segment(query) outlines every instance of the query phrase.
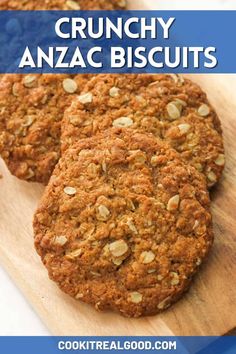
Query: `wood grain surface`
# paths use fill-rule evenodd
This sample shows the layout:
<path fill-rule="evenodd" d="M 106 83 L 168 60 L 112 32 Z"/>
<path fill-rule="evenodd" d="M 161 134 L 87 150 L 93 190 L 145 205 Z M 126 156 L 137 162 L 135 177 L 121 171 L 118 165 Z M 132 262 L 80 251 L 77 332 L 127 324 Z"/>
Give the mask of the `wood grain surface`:
<path fill-rule="evenodd" d="M 211 193 L 212 201 L 212 209 L 216 239 L 213 250 L 207 263 L 203 266 L 192 287 L 188 294 L 180 301 L 170 309 L 161 315 L 142 319 L 126 319 L 112 313 L 98 313 L 87 305 L 75 301 L 62 293 L 53 282 L 49 280 L 46 271 L 42 265 L 33 247 L 33 235 L 31 223 L 33 214 L 43 190 L 42 186 L 21 182 L 9 174 L 2 161 L 0 163 L 0 173 L 4 176 L 0 181 L 0 262 L 8 272 L 53 334 L 58 335 L 173 335 L 222 335 L 236 328 L 236 223 L 235 219 L 236 201 L 236 76 L 216 75 L 192 75 L 191 79 L 201 84 L 208 94 L 210 100 L 216 108 L 221 118 L 224 131 L 227 161 L 225 172 L 221 182 Z"/>

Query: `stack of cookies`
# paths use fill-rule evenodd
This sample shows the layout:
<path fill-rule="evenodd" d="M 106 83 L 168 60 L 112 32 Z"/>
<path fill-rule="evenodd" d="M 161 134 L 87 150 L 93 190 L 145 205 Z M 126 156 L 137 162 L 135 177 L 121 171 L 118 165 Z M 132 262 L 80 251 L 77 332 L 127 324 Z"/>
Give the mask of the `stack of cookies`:
<path fill-rule="evenodd" d="M 35 246 L 51 277 L 62 290 L 74 298 L 93 305 L 98 310 L 110 309 L 129 317 L 155 314 L 162 311 L 178 300 L 188 288 L 194 275 L 210 251 L 213 241 L 212 221 L 210 207 L 209 189 L 215 185 L 221 177 L 225 161 L 221 125 L 216 113 L 209 103 L 205 94 L 197 85 L 176 75 L 162 75 L 101 74 L 95 75 L 5 75 L 0 82 L 0 153 L 12 174 L 23 180 L 48 184 L 34 218 Z M 123 1 L 103 1 L 96 1 L 100 8 L 107 6 L 123 6 Z M 58 8 L 65 0 L 50 2 L 50 8 Z M 3 1 L 5 7 L 15 8 L 16 1 Z M 65 1 L 68 3 L 92 4 L 94 1 Z M 24 8 L 32 8 L 31 1 L 22 1 Z M 37 1 L 40 6 L 46 6 L 48 1 Z"/>

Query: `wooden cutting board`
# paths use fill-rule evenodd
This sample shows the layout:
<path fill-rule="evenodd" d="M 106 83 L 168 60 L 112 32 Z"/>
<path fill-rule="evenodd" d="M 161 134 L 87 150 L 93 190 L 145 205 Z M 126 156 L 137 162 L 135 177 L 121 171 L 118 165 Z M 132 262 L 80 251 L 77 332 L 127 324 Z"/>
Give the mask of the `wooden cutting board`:
<path fill-rule="evenodd" d="M 46 271 L 43 266 L 33 247 L 33 234 L 31 224 L 33 213 L 44 188 L 39 185 L 25 183 L 18 180 L 9 174 L 2 161 L 0 161 L 0 172 L 3 176 L 0 183 L 0 262 L 23 292 L 25 296 L 54 335 L 179 335 L 223 335 L 236 328 L 236 223 L 235 219 L 236 205 L 236 76 L 212 75 L 194 75 L 190 77 L 201 85 L 207 92 L 211 101 L 216 108 L 221 118 L 224 130 L 227 161 L 224 177 L 218 187 L 211 193 L 212 199 L 212 208 L 216 238 L 214 247 L 208 262 L 204 265 L 200 273 L 196 278 L 190 292 L 179 302 L 166 312 L 157 316 L 139 319 L 126 319 L 112 313 L 98 313 L 87 305 L 75 301 L 62 293 L 53 282 L 49 280 Z"/>

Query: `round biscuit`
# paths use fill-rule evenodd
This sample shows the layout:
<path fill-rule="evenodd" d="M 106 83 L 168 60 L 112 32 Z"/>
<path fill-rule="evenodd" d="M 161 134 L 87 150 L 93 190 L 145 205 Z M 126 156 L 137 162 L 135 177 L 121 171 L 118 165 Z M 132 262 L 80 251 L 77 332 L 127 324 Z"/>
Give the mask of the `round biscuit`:
<path fill-rule="evenodd" d="M 210 250 L 213 240 L 211 215 L 209 209 L 210 203 L 205 178 L 191 166 L 184 163 L 176 151 L 151 134 L 138 133 L 131 129 L 112 128 L 104 133 L 78 142 L 71 146 L 61 158 L 54 172 L 34 218 L 35 246 L 44 264 L 48 270 L 50 278 L 56 282 L 63 291 L 74 298 L 95 306 L 97 310 L 111 309 L 129 317 L 138 317 L 144 315 L 152 315 L 162 311 L 178 300 L 188 288 L 194 275 Z"/>
<path fill-rule="evenodd" d="M 75 99 L 65 113 L 62 136 L 63 150 L 75 140 L 91 136 L 110 127 L 127 127 L 144 132 L 151 133 L 167 142 L 180 153 L 183 159 L 204 174 L 207 179 L 208 186 L 212 187 L 221 177 L 225 162 L 223 141 L 220 121 L 215 111 L 209 102 L 206 95 L 199 86 L 187 79 L 182 78 L 176 75 L 155 75 L 143 74 L 135 75 L 125 74 L 109 75 L 100 74 L 95 77 L 86 85 L 82 96 Z M 80 99 L 86 95 L 90 95 L 90 103 Z"/>
<path fill-rule="evenodd" d="M 22 180 L 38 182 L 46 184 L 60 156 L 61 121 L 63 117 L 64 110 L 70 105 L 73 95 L 80 92 L 89 78 L 87 75 L 77 75 L 77 76 L 45 74 L 41 75 L 33 75 L 5 74 L 0 82 L 0 155 L 5 161 L 11 173 Z"/>

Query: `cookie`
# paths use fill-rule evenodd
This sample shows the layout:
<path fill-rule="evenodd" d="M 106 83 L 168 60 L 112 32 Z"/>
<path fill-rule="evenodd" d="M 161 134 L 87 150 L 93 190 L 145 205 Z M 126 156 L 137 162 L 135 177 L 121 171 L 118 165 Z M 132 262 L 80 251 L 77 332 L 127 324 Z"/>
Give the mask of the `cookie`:
<path fill-rule="evenodd" d="M 46 184 L 60 156 L 61 121 L 63 117 L 64 110 L 68 107 L 74 94 L 79 93 L 90 77 L 87 75 L 79 75 L 75 76 L 63 75 L 23 75 L 16 74 L 12 75 L 5 75 L 0 82 L 0 155 L 5 161 L 11 173 L 22 180 L 38 182 Z"/>
<path fill-rule="evenodd" d="M 188 288 L 192 278 L 210 250 L 213 239 L 209 197 L 204 176 L 191 166 L 184 163 L 177 152 L 151 134 L 139 133 L 131 129 L 112 128 L 104 133 L 91 138 L 84 139 L 70 147 L 61 158 L 54 172 L 34 218 L 35 246 L 44 264 L 48 270 L 50 278 L 56 282 L 62 290 L 74 298 L 95 306 L 97 310 L 111 309 L 129 317 L 136 317 L 155 314 L 165 309 L 180 298 Z"/>
<path fill-rule="evenodd" d="M 140 131 L 152 133 L 166 141 L 181 154 L 182 158 L 196 168 L 206 176 L 209 187 L 213 186 L 221 177 L 225 161 L 221 126 L 218 116 L 208 101 L 205 93 L 194 83 L 189 80 L 173 75 L 121 75 L 107 75 L 101 74 L 92 79 L 86 86 L 81 96 L 76 99 L 65 113 L 63 124 L 63 151 L 75 140 L 91 136 L 110 127 L 131 127 Z"/>
<path fill-rule="evenodd" d="M 126 0 L 1 0 L 0 6 L 0 10 L 115 10 L 124 9 L 126 6 Z"/>

